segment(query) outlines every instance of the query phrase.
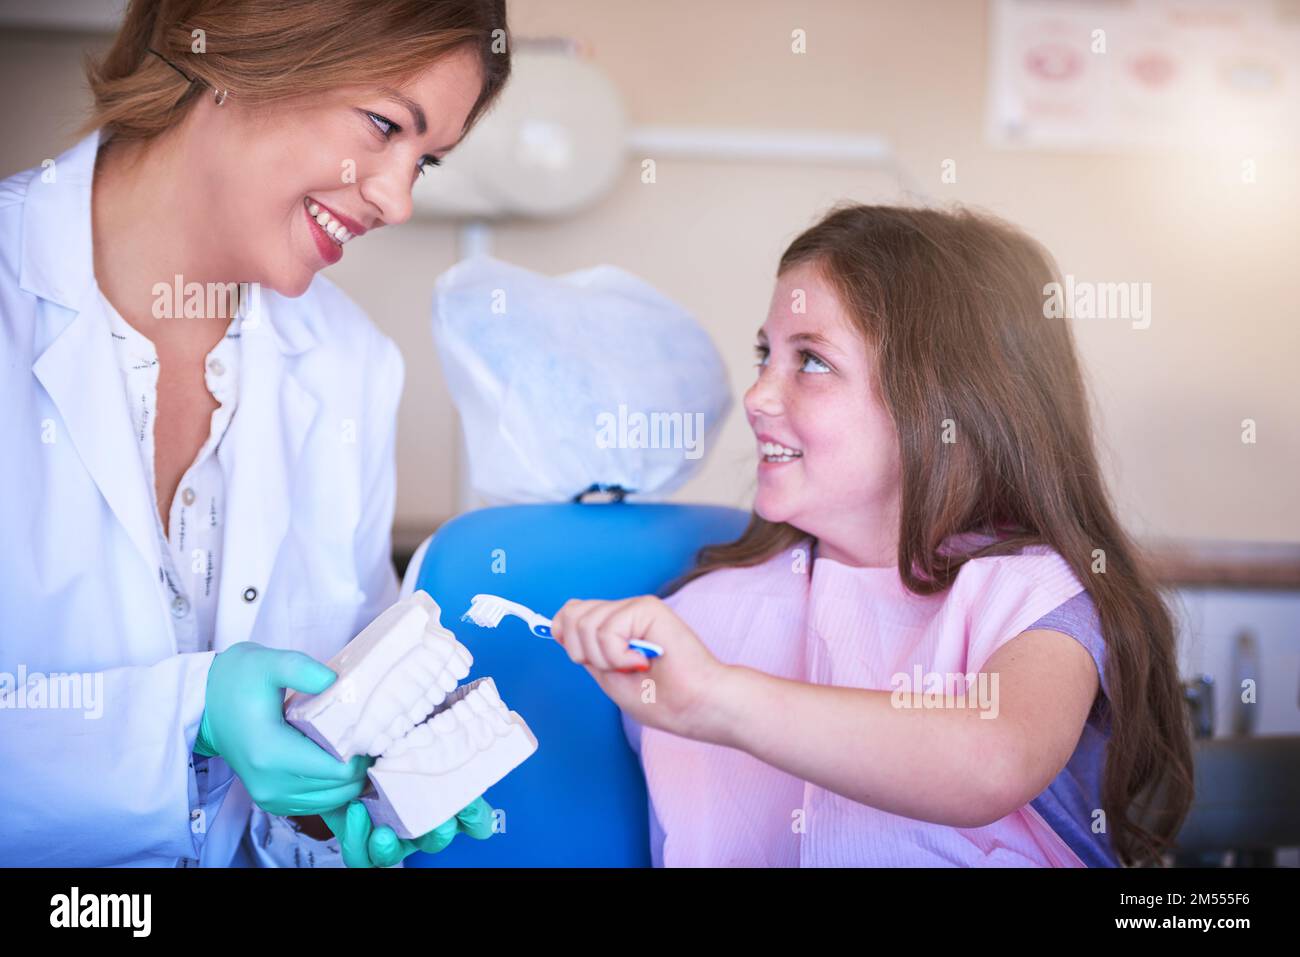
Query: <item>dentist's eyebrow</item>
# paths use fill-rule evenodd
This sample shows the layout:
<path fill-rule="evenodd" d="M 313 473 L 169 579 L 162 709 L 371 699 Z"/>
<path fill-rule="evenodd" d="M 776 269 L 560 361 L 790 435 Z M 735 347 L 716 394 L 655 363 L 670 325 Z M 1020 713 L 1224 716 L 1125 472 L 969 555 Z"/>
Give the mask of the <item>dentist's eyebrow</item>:
<path fill-rule="evenodd" d="M 412 116 L 417 131 L 420 135 L 424 135 L 428 128 L 426 116 L 421 106 L 411 98 L 389 87 L 380 87 L 378 91 L 383 95 L 399 103 L 408 109 Z"/>
<path fill-rule="evenodd" d="M 406 107 L 411 114 L 418 134 L 424 135 L 428 128 L 426 115 L 420 105 L 409 97 L 389 87 L 380 87 L 379 92 Z M 433 153 L 444 153 L 451 150 L 462 140 L 458 137 L 452 144 L 434 148 Z"/>

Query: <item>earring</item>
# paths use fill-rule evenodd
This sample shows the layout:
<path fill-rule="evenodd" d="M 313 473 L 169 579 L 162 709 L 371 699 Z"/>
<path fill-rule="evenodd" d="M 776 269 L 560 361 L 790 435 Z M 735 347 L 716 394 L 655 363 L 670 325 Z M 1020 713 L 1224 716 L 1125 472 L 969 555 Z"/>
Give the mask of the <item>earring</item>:
<path fill-rule="evenodd" d="M 214 98 L 216 105 L 219 106 L 223 105 L 226 100 L 229 90 L 221 90 L 219 91 L 213 88 Z"/>

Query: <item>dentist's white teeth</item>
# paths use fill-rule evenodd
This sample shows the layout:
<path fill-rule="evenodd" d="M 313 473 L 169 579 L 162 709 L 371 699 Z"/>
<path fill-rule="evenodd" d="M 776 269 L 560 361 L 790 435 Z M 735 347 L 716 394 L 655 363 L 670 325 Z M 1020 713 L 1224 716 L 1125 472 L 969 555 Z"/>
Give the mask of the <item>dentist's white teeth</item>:
<path fill-rule="evenodd" d="M 320 227 L 336 242 L 341 245 L 352 238 L 352 234 L 331 214 L 317 203 L 309 199 L 305 199 L 304 202 L 309 213 Z"/>
<path fill-rule="evenodd" d="M 331 220 L 326 228 L 331 236 L 341 243 L 351 236 L 342 225 L 336 221 Z"/>

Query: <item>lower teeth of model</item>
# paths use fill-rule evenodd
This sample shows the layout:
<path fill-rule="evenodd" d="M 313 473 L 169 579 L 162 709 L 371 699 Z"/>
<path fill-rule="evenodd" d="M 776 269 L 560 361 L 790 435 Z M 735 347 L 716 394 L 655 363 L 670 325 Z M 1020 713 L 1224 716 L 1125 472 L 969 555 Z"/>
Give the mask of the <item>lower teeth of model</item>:
<path fill-rule="evenodd" d="M 801 456 L 765 456 L 765 460 L 769 462 L 777 463 L 790 462 Z"/>

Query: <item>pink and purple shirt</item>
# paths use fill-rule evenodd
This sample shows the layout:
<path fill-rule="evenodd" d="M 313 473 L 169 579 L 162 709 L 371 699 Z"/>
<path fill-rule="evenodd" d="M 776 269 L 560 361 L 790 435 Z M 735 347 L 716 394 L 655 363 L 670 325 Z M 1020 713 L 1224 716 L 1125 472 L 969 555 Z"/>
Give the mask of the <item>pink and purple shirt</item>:
<path fill-rule="evenodd" d="M 959 828 L 906 818 L 864 805 L 792 776 L 741 751 L 683 738 L 640 725 L 624 715 L 624 728 L 644 767 L 650 804 L 652 857 L 655 866 L 1115 866 L 1100 812 L 1100 780 L 1109 730 L 1104 642 L 1089 595 L 1061 556 L 1042 545 L 1018 554 L 967 561 L 947 592 L 921 597 L 906 590 L 895 568 L 852 567 L 814 554 L 810 539 L 752 568 L 722 568 L 689 583 L 666 600 L 720 660 L 803 682 L 890 691 L 900 688 L 900 676 L 975 675 L 1003 644 L 1027 630 L 1046 627 L 1073 636 L 1089 649 L 1102 685 L 1072 758 L 1041 796 L 1011 814 L 982 828 Z M 962 787 L 937 769 L 933 779 L 917 781 L 916 787 Z"/>

